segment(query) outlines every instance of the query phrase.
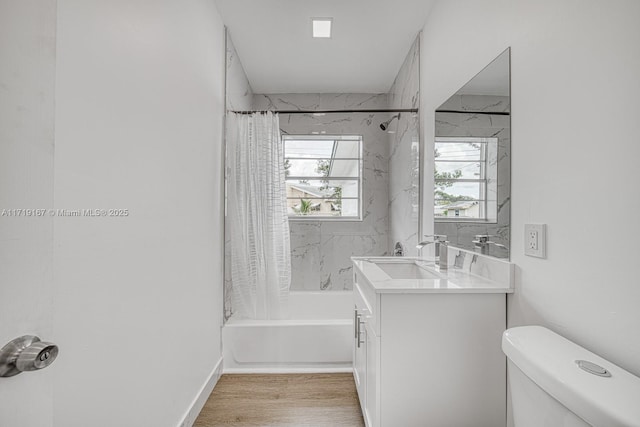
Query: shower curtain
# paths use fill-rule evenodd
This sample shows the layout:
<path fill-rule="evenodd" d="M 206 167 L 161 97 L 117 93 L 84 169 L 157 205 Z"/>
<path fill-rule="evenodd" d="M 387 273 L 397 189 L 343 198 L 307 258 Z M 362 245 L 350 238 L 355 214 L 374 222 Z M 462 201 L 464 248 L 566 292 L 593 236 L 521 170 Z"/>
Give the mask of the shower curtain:
<path fill-rule="evenodd" d="M 229 224 L 231 262 L 232 300 L 234 316 L 255 319 L 285 319 L 288 313 L 287 306 L 291 274 L 290 241 L 287 211 L 283 146 L 280 133 L 278 116 L 270 112 L 263 114 L 258 113 L 249 115 L 229 114 L 227 125 L 227 195 L 228 199 L 227 220 Z"/>

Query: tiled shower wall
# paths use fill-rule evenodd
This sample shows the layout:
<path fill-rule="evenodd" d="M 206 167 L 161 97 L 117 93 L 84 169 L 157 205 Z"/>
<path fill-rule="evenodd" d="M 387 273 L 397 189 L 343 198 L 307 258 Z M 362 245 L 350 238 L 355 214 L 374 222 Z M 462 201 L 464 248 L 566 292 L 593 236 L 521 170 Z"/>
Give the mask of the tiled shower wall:
<path fill-rule="evenodd" d="M 253 92 L 230 36 L 228 32 L 226 34 L 226 107 L 227 111 L 244 111 L 252 109 Z M 225 275 L 224 298 L 224 314 L 226 319 L 230 316 L 232 311 L 231 304 L 231 279 L 230 274 L 231 270 L 230 259 L 230 243 L 228 239 L 230 234 L 227 229 L 229 221 L 225 221 Z"/>
<path fill-rule="evenodd" d="M 315 116 L 311 114 L 280 114 L 280 128 L 285 133 L 295 135 L 310 135 L 314 132 L 324 131 L 328 135 L 354 134 L 363 136 L 364 165 L 363 180 L 363 221 L 325 221 L 314 219 L 296 219 L 290 221 L 292 266 L 291 290 L 341 290 L 352 289 L 352 269 L 350 257 L 354 255 L 385 255 L 387 251 L 388 209 L 388 134 L 380 129 L 379 125 L 391 116 L 387 113 L 330 113 L 323 116 Z M 277 94 L 273 95 L 254 95 L 253 108 L 257 110 L 331 110 L 386 109 L 387 94 Z"/>
<path fill-rule="evenodd" d="M 445 222 L 435 222 L 434 230 L 438 234 L 445 234 L 452 245 L 469 250 L 474 250 L 473 237 L 478 234 L 486 234 L 494 236 L 490 239 L 509 248 L 510 242 L 510 148 L 511 144 L 510 125 L 510 116 L 506 115 L 462 113 L 436 113 L 435 134 L 441 137 L 459 136 L 492 137 L 498 137 L 497 174 L 497 223 Z M 444 110 L 465 111 L 510 112 L 509 97 L 478 95 L 456 95 L 451 98 L 439 108 Z M 509 251 L 500 247 L 490 246 L 489 251 L 490 255 L 501 258 L 509 258 Z"/>
<path fill-rule="evenodd" d="M 403 246 L 405 256 L 417 256 L 418 230 L 420 208 L 419 191 L 419 164 L 420 160 L 419 115 L 411 113 L 401 113 L 399 118 L 390 125 L 389 130 L 396 132 L 388 134 L 390 142 L 389 153 L 389 230 L 388 238 L 389 252 L 391 255 L 397 241 Z M 413 44 L 389 92 L 389 108 L 396 109 L 419 109 L 419 36 Z"/>
<path fill-rule="evenodd" d="M 252 109 L 253 92 L 232 40 L 227 32 L 226 41 L 226 106 L 227 110 L 239 110 L 243 111 Z"/>

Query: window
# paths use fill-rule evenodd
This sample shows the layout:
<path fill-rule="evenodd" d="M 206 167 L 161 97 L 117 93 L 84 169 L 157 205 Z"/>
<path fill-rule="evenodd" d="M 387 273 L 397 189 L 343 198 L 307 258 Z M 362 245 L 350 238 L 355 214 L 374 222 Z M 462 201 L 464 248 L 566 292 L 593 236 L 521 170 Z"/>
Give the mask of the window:
<path fill-rule="evenodd" d="M 497 222 L 497 138 L 457 137 L 437 137 L 435 143 L 434 206 L 434 217 L 436 221 L 446 221 Z"/>
<path fill-rule="evenodd" d="M 291 219 L 338 219 L 361 220 L 362 170 L 362 136 L 337 136 L 319 135 L 303 136 L 283 135 L 288 214 Z"/>

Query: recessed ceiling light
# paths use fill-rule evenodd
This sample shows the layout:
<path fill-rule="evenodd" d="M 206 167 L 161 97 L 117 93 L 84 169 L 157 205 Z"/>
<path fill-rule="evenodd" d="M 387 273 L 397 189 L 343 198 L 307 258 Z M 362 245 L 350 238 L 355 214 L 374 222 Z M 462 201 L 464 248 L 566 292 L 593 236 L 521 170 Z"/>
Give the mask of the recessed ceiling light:
<path fill-rule="evenodd" d="M 331 38 L 332 18 L 312 18 L 312 22 L 313 38 Z"/>

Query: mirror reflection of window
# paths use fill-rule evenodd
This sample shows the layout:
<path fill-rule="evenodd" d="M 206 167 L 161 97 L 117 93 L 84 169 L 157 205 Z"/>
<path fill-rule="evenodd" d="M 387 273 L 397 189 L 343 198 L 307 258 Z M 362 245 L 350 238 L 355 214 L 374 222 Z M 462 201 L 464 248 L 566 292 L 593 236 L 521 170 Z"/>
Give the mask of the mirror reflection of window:
<path fill-rule="evenodd" d="M 435 142 L 434 205 L 434 219 L 439 220 L 445 220 L 451 218 L 458 220 L 483 220 L 489 222 L 496 222 L 497 204 L 497 138 L 451 137 L 438 137 Z"/>

